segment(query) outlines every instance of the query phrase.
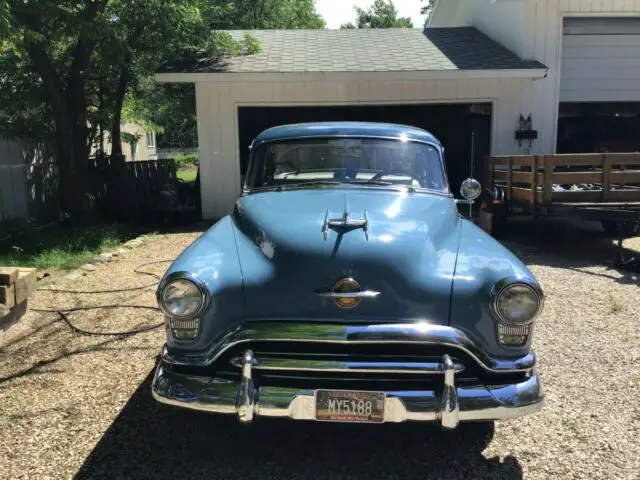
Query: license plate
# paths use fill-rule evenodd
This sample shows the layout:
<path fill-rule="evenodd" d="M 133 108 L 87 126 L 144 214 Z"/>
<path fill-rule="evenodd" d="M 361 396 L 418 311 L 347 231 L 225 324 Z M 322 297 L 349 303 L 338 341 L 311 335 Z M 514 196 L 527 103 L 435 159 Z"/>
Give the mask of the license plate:
<path fill-rule="evenodd" d="M 316 420 L 322 421 L 345 422 L 368 423 L 382 423 L 384 419 L 385 393 L 381 392 L 353 391 L 341 390 L 317 390 L 315 393 L 316 411 Z"/>

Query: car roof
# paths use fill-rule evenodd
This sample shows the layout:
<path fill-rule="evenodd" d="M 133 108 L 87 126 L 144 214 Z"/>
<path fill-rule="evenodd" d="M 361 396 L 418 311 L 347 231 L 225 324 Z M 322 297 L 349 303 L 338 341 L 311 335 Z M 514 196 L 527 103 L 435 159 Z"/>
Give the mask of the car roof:
<path fill-rule="evenodd" d="M 359 122 L 312 122 L 283 125 L 267 129 L 258 135 L 254 140 L 253 145 L 266 142 L 302 137 L 368 137 L 405 138 L 410 141 L 417 141 L 428 142 L 440 145 L 436 137 L 424 130 L 416 127 L 406 125 L 389 123 Z"/>

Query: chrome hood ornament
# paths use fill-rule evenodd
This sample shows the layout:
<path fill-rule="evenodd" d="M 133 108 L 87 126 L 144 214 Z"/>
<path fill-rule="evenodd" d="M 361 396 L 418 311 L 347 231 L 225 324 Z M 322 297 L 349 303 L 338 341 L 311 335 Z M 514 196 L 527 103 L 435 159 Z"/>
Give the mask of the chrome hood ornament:
<path fill-rule="evenodd" d="M 329 229 L 335 230 L 339 233 L 344 233 L 360 228 L 364 230 L 365 238 L 369 242 L 369 222 L 366 208 L 363 213 L 363 219 L 351 219 L 347 210 L 345 210 L 341 218 L 329 218 L 329 210 L 326 211 L 325 217 L 322 228 L 323 237 L 325 241 L 328 239 L 328 235 Z"/>

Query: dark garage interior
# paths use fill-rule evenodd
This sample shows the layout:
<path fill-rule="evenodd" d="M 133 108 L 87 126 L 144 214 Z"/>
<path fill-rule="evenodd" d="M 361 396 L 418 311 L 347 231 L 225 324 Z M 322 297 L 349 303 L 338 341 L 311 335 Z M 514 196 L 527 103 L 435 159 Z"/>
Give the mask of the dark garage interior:
<path fill-rule="evenodd" d="M 640 102 L 593 102 L 591 103 L 561 103 L 559 109 L 557 153 L 593 153 L 616 152 L 640 152 Z"/>
<path fill-rule="evenodd" d="M 246 173 L 250 143 L 261 131 L 274 126 L 293 123 L 324 121 L 365 121 L 397 123 L 410 125 L 426 129 L 436 136 L 445 147 L 446 163 L 452 192 L 457 195 L 460 183 L 471 174 L 471 152 L 473 147 L 473 176 L 481 180 L 483 158 L 490 153 L 491 123 L 491 103 L 481 104 L 443 104 L 363 106 L 279 107 L 239 107 L 239 136 L 241 155 L 241 171 L 243 178 Z"/>

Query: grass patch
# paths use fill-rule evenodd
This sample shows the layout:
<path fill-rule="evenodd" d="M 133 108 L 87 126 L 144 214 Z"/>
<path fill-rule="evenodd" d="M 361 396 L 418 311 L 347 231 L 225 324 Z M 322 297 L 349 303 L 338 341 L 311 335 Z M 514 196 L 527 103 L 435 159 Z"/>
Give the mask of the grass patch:
<path fill-rule="evenodd" d="M 178 178 L 182 179 L 185 183 L 194 182 L 196 179 L 197 173 L 197 169 L 193 170 L 178 170 L 176 173 Z"/>
<path fill-rule="evenodd" d="M 37 232 L 30 232 L 26 235 L 18 238 L 14 238 L 7 244 L 0 245 L 0 266 L 14 266 L 33 267 L 41 269 L 66 270 L 77 268 L 91 260 L 94 256 L 102 251 L 115 248 L 124 242 L 144 232 L 139 226 L 113 223 L 87 226 L 73 226 L 59 225 Z"/>

